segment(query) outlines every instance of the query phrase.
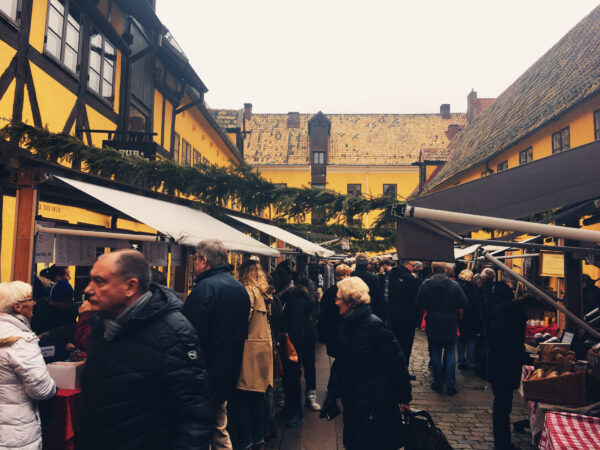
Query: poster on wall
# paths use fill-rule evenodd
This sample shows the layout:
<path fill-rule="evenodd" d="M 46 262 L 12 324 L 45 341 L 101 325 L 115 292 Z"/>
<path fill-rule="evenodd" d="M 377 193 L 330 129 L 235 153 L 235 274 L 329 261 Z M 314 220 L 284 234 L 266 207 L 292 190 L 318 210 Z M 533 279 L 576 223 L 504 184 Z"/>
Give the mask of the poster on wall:
<path fill-rule="evenodd" d="M 79 250 L 78 265 L 87 266 L 92 266 L 96 259 L 96 247 L 99 246 L 98 240 L 94 238 L 84 237 L 80 237 L 79 244 Z"/>
<path fill-rule="evenodd" d="M 79 261 L 79 236 L 63 235 L 56 235 L 55 244 L 55 264 L 58 266 L 78 265 Z"/>
<path fill-rule="evenodd" d="M 54 259 L 54 241 L 55 235 L 50 233 L 44 233 L 40 232 L 36 234 L 35 249 L 35 263 L 52 263 Z M 38 221 L 37 224 L 44 227 L 54 227 L 54 222 Z"/>
<path fill-rule="evenodd" d="M 168 263 L 168 243 L 164 242 L 144 242 L 143 244 L 142 251 L 149 263 L 153 266 L 166 266 Z"/>

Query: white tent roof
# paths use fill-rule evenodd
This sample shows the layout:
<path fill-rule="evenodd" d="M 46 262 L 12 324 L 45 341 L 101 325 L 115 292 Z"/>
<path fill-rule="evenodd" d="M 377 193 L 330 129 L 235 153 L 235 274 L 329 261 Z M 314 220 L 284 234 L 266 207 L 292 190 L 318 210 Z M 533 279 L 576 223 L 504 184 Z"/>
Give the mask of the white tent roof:
<path fill-rule="evenodd" d="M 228 216 L 239 221 L 249 226 L 259 230 L 288 244 L 299 249 L 304 253 L 309 255 L 318 256 L 326 258 L 334 255 L 335 252 L 324 248 L 318 245 L 280 228 L 276 226 L 240 217 L 230 215 Z"/>
<path fill-rule="evenodd" d="M 481 245 L 480 244 L 476 244 L 465 248 L 454 248 L 454 255 L 455 259 L 460 259 L 476 251 Z"/>
<path fill-rule="evenodd" d="M 181 205 L 138 195 L 70 179 L 65 177 L 55 176 L 60 180 L 141 222 L 172 238 L 180 245 L 194 246 L 202 240 L 211 239 L 220 239 L 228 250 L 243 252 L 274 257 L 280 256 L 280 252 L 273 248 L 267 246 L 203 212 Z"/>

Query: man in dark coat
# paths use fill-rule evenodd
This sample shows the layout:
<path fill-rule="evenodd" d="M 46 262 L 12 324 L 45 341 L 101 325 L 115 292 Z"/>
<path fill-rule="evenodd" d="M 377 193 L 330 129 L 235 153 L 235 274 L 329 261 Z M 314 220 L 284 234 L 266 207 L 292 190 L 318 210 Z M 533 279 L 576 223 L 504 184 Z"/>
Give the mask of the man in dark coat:
<path fill-rule="evenodd" d="M 244 344 L 248 334 L 248 319 L 250 311 L 250 300 L 245 287 L 231 275 L 227 261 L 227 252 L 221 240 L 204 240 L 197 245 L 194 266 L 196 282 L 183 307 L 184 314 L 195 328 L 198 334 L 201 347 L 206 358 L 213 400 L 216 411 L 216 426 L 211 445 L 214 449 L 233 448 L 227 429 L 227 403 L 233 395 L 240 375 Z"/>
<path fill-rule="evenodd" d="M 363 253 L 356 254 L 355 265 L 355 271 L 351 273 L 351 276 L 355 276 L 361 278 L 367 285 L 369 289 L 369 293 L 371 300 L 371 306 L 372 312 L 384 321 L 387 319 L 383 297 L 379 282 L 376 276 L 372 274 L 368 271 L 368 265 L 369 263 L 367 255 Z"/>
<path fill-rule="evenodd" d="M 280 267 L 274 272 L 273 277 L 276 293 L 281 302 L 283 313 L 283 324 L 298 355 L 299 362 L 292 362 L 283 354 L 283 385 L 285 393 L 285 404 L 284 413 L 287 417 L 287 426 L 294 428 L 301 424 L 303 419 L 301 396 L 301 362 L 305 358 L 307 337 L 308 333 L 312 332 L 313 326 L 311 317 L 312 305 L 312 300 L 306 287 L 301 285 L 295 285 L 292 279 L 292 275 L 286 267 Z M 313 375 L 305 370 L 306 385 L 310 386 L 316 382 Z"/>
<path fill-rule="evenodd" d="M 477 335 L 482 332 L 482 316 L 481 305 L 482 301 L 481 292 L 472 281 L 473 275 L 472 271 L 465 269 L 460 272 L 458 282 L 466 296 L 467 300 L 467 304 L 463 310 L 462 314 L 459 321 L 459 327 L 460 335 L 458 341 L 458 363 L 459 369 L 463 370 L 467 369 L 474 370 L 476 367 L 476 357 L 475 352 Z"/>
<path fill-rule="evenodd" d="M 448 395 L 453 395 L 457 393 L 455 383 L 455 344 L 457 339 L 458 321 L 458 310 L 464 308 L 467 303 L 467 299 L 463 291 L 455 281 L 449 279 L 446 273 L 446 264 L 441 262 L 434 262 L 432 265 L 433 275 L 422 284 L 417 295 L 416 304 L 426 310 L 426 328 L 434 378 L 434 383 L 430 386 L 434 390 L 440 392 L 445 381 Z"/>
<path fill-rule="evenodd" d="M 77 447 L 86 450 L 145 449 L 208 449 L 213 427 L 213 411 L 210 405 L 208 377 L 195 331 L 181 312 L 181 302 L 173 291 L 157 285 L 150 285 L 150 266 L 141 253 L 133 250 L 121 250 L 100 257 L 90 272 L 91 281 L 84 291 L 90 296 L 90 305 L 95 314 L 92 319 L 92 328 L 87 347 L 87 359 L 81 381 L 82 391 L 79 427 L 76 436 Z"/>
<path fill-rule="evenodd" d="M 336 303 L 343 303 L 340 309 L 342 315 L 337 356 L 331 368 L 327 397 L 320 417 L 334 417 L 338 412 L 336 399 L 341 396 L 343 407 L 343 441 L 345 449 L 356 450 L 370 449 L 387 450 L 396 449 L 403 446 L 403 436 L 401 432 L 401 412 L 399 406 L 405 409 L 412 398 L 406 363 L 401 349 L 391 330 L 376 316 L 372 314 L 365 284 L 358 278 L 349 278 L 341 281 Z"/>
<path fill-rule="evenodd" d="M 600 307 L 600 289 L 595 284 L 595 282 L 588 274 L 582 275 L 583 293 L 583 302 L 584 314 L 587 314 L 596 308 Z"/>
<path fill-rule="evenodd" d="M 328 356 L 335 358 L 337 350 L 338 342 L 339 329 L 341 321 L 339 310 L 335 303 L 338 289 L 335 283 L 325 291 L 321 300 L 321 315 L 319 323 L 319 334 L 321 342 L 325 343 Z M 336 283 L 349 277 L 352 271 L 348 265 L 340 264 L 335 269 L 335 275 Z"/>
<path fill-rule="evenodd" d="M 517 448 L 511 443 L 510 414 L 512 408 L 513 390 L 518 389 L 521 381 L 522 371 L 522 365 L 528 360 L 524 347 L 526 323 L 527 319 L 526 311 L 543 307 L 534 296 L 527 296 L 517 301 L 512 301 L 507 298 L 499 301 L 489 313 L 489 322 L 487 340 L 489 351 L 489 375 L 494 396 L 493 411 L 493 428 L 495 449 L 510 450 Z"/>
<path fill-rule="evenodd" d="M 388 287 L 387 320 L 402 348 L 402 349 L 408 365 L 409 363 L 415 335 L 415 330 L 420 314 L 420 310 L 415 301 L 421 283 L 413 273 L 415 266 L 415 261 L 405 261 L 403 264 L 395 268 L 391 268 L 385 276 L 379 277 L 385 291 L 386 276 L 387 277 Z M 412 375 L 410 379 L 415 379 Z"/>

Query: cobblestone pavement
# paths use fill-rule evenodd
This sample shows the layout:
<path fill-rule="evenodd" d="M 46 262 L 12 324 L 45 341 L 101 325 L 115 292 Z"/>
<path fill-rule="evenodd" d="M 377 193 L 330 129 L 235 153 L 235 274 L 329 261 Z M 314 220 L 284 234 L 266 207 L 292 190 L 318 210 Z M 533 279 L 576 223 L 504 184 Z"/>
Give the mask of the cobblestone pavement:
<path fill-rule="evenodd" d="M 457 371 L 457 384 L 458 394 L 453 397 L 431 391 L 432 376 L 428 367 L 429 358 L 425 333 L 417 329 L 410 365 L 410 372 L 416 375 L 417 380 L 412 382 L 413 390 L 413 398 L 412 407 L 429 411 L 437 425 L 441 428 L 451 444 L 456 449 L 493 449 L 492 424 L 492 406 L 493 396 L 488 384 L 473 373 Z M 343 449 L 342 438 L 342 423 L 341 416 L 330 422 L 318 418 L 318 413 L 306 409 L 303 425 L 295 429 L 286 428 L 282 421 L 277 424 L 276 435 L 268 440 L 266 448 L 271 450 L 275 449 L 288 450 L 302 449 L 311 450 L 332 450 Z M 320 403 L 324 399 L 329 372 L 330 361 L 325 352 L 324 347 L 319 345 L 317 349 L 317 384 L 318 396 Z M 511 422 L 527 418 L 527 412 L 521 397 L 515 392 Z M 525 450 L 533 449 L 530 443 L 531 438 L 529 433 L 513 433 L 513 443 Z"/>

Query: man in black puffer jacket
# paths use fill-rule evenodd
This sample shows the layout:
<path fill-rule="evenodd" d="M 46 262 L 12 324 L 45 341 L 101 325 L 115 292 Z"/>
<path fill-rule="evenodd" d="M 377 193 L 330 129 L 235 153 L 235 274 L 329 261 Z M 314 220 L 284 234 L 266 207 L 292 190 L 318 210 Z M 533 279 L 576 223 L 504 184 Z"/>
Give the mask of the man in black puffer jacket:
<path fill-rule="evenodd" d="M 426 310 L 426 330 L 433 368 L 434 382 L 430 387 L 437 392 L 442 391 L 442 385 L 445 381 L 448 395 L 453 395 L 457 393 L 455 383 L 455 344 L 457 339 L 458 323 L 458 310 L 464 308 L 467 304 L 467 298 L 458 283 L 448 278 L 446 274 L 446 265 L 440 261 L 432 263 L 433 275 L 420 286 L 415 303 Z M 442 362 L 442 351 L 443 353 L 443 365 Z"/>
<path fill-rule="evenodd" d="M 77 448 L 87 450 L 208 449 L 213 426 L 213 412 L 210 406 L 208 376 L 194 329 L 181 312 L 181 302 L 173 291 L 157 285 L 150 285 L 150 266 L 141 253 L 133 250 L 124 250 L 101 256 L 90 271 L 91 280 L 84 292 L 89 295 L 91 308 L 96 312 L 92 319 L 92 329 L 87 346 L 87 358 L 81 381 L 82 393 L 80 424 L 76 437 Z"/>
<path fill-rule="evenodd" d="M 246 288 L 231 275 L 227 261 L 227 252 L 222 242 L 216 239 L 201 241 L 197 246 L 194 265 L 196 284 L 184 304 L 184 314 L 196 329 L 207 364 L 211 390 L 216 411 L 216 423 L 211 445 L 213 449 L 232 448 L 231 440 L 227 431 L 227 402 L 231 400 L 238 382 L 241 369 L 244 343 L 248 336 L 248 320 L 250 312 L 250 300 Z"/>

